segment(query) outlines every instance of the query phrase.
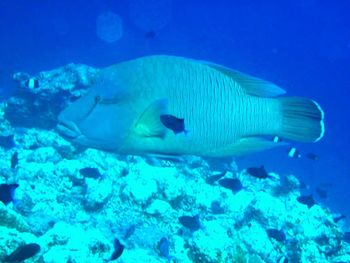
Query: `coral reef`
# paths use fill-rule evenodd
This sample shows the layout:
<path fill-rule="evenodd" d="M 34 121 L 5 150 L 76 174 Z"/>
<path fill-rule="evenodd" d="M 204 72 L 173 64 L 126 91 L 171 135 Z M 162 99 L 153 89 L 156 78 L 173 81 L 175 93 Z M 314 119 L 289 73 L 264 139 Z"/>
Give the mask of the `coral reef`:
<path fill-rule="evenodd" d="M 32 126 L 22 122 L 23 115 L 14 121 L 12 114 L 22 114 L 20 109 L 14 112 L 13 100 L 19 101 L 18 97 L 2 104 L 1 132 L 14 134 L 15 147 L 8 149 L 0 148 L 0 183 L 18 182 L 15 204 L 6 206 L 0 202 L 0 260 L 21 244 L 33 242 L 40 244 L 41 252 L 25 262 L 107 262 L 113 252 L 113 241 L 117 237 L 125 247 L 119 262 L 164 262 L 168 259 L 161 256 L 157 244 L 162 237 L 167 237 L 170 242 L 169 252 L 173 262 L 279 262 L 287 257 L 290 262 L 350 262 L 350 246 L 343 238 L 344 227 L 333 220 L 331 211 L 317 204 L 309 208 L 297 201 L 300 191 L 300 183 L 294 175 L 282 176 L 271 172 L 266 180 L 252 177 L 244 170 L 238 171 L 233 162 L 223 178 L 239 179 L 243 187 L 237 194 L 215 182 L 207 183 L 206 179 L 214 173 L 209 163 L 197 157 L 187 157 L 180 160 L 158 160 L 134 156 L 123 156 L 91 149 L 80 150 L 76 148 L 44 125 Z M 41 90 L 26 90 L 34 95 L 16 106 L 21 107 L 45 94 L 43 102 L 55 108 L 50 114 L 54 114 L 66 104 L 74 91 L 84 92 L 98 71 L 81 65 L 70 65 L 56 71 L 40 73 Z M 179 216 L 199 216 L 201 228 L 193 232 L 179 223 Z M 101 176 L 97 178 L 86 177 L 78 171 L 85 167 L 97 168 Z M 279 229 L 285 234 L 285 240 L 278 240 L 268 235 L 266 229 Z M 18 164 L 15 169 L 10 167 L 10 160 L 14 151 L 18 152 Z M 68 94 L 60 104 L 51 103 L 63 90 Z M 47 115 L 42 122 L 54 117 Z M 41 115 L 37 111 L 31 118 Z M 28 115 L 33 109 L 26 108 Z"/>
<path fill-rule="evenodd" d="M 50 71 L 42 72 L 36 76 L 31 76 L 26 73 L 15 73 L 13 79 L 19 83 L 19 87 L 10 99 L 6 100 L 6 107 L 4 107 L 4 117 L 14 126 L 49 129 L 55 127 L 56 123 L 56 116 L 69 100 L 74 100 L 83 95 L 87 87 L 92 84 L 99 70 L 83 65 L 70 64 L 65 67 Z M 37 87 L 32 87 L 27 83 L 32 79 L 37 81 Z"/>

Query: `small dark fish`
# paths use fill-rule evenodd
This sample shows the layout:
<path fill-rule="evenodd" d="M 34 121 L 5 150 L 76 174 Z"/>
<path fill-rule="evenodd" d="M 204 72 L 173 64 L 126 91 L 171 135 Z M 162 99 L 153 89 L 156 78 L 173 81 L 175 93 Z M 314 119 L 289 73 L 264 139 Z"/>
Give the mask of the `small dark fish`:
<path fill-rule="evenodd" d="M 350 232 L 344 232 L 343 238 L 343 242 L 344 241 L 348 243 L 350 243 Z"/>
<path fill-rule="evenodd" d="M 282 138 L 281 138 L 277 136 L 276 135 L 273 139 L 274 144 L 275 143 L 278 143 L 283 141 Z"/>
<path fill-rule="evenodd" d="M 298 202 L 302 204 L 307 205 L 309 209 L 314 205 L 316 204 L 313 198 L 312 194 L 304 196 L 299 196 L 297 199 Z"/>
<path fill-rule="evenodd" d="M 184 119 L 180 118 L 167 114 L 160 116 L 160 119 L 163 125 L 167 128 L 171 130 L 176 134 L 184 132 L 186 135 L 188 131 L 185 130 Z"/>
<path fill-rule="evenodd" d="M 16 188 L 20 185 L 17 184 L 0 184 L 0 201 L 2 202 L 6 205 L 10 204 L 9 203 L 14 201 L 14 196 Z"/>
<path fill-rule="evenodd" d="M 228 189 L 232 190 L 235 193 L 241 190 L 243 187 L 240 181 L 241 180 L 229 178 L 223 178 L 225 179 L 221 179 L 218 181 L 221 186 Z"/>
<path fill-rule="evenodd" d="M 13 252 L 4 259 L 4 262 L 20 262 L 30 258 L 36 255 L 40 250 L 41 249 L 39 245 L 35 243 L 31 243 L 29 244 L 23 245 L 19 247 Z"/>
<path fill-rule="evenodd" d="M 267 229 L 266 231 L 268 236 L 271 238 L 272 238 L 280 242 L 284 242 L 286 239 L 285 233 L 281 230 L 275 229 Z"/>
<path fill-rule="evenodd" d="M 179 222 L 185 227 L 191 230 L 191 231 L 195 231 L 199 230 L 201 226 L 199 218 L 199 216 L 198 214 L 194 216 L 183 216 L 179 217 Z"/>
<path fill-rule="evenodd" d="M 265 169 L 264 166 L 260 166 L 262 167 L 255 167 L 247 168 L 247 173 L 253 176 L 254 177 L 261 179 L 264 179 L 268 177 L 268 174 Z"/>
<path fill-rule="evenodd" d="M 341 220 L 346 218 L 346 216 L 344 215 L 340 215 L 335 217 L 334 216 L 333 220 L 336 224 L 337 223 Z"/>
<path fill-rule="evenodd" d="M 89 178 L 98 179 L 102 177 L 101 174 L 97 168 L 85 167 L 87 168 L 83 168 L 79 170 L 80 174 L 87 178 Z"/>
<path fill-rule="evenodd" d="M 24 82 L 26 83 L 24 83 L 27 88 L 32 89 L 37 88 L 39 87 L 39 83 L 38 79 L 34 78 L 29 78 L 29 79 Z"/>
<path fill-rule="evenodd" d="M 277 261 L 277 263 L 288 263 L 288 258 L 285 256 L 281 256 Z"/>
<path fill-rule="evenodd" d="M 18 152 L 16 152 L 12 155 L 11 160 L 11 169 L 13 169 L 17 167 L 19 159 L 18 161 Z"/>
<path fill-rule="evenodd" d="M 7 150 L 12 148 L 15 147 L 14 136 L 15 135 L 9 135 L 7 136 L 0 136 L 0 147 L 1 147 Z"/>
<path fill-rule="evenodd" d="M 299 150 L 295 149 L 297 148 L 291 147 L 293 148 L 289 148 L 287 152 L 289 157 L 292 158 L 298 159 L 301 158 L 301 154 L 300 154 Z"/>
<path fill-rule="evenodd" d="M 330 189 L 333 188 L 334 184 L 330 182 L 321 182 L 320 185 L 322 188 Z"/>
<path fill-rule="evenodd" d="M 125 240 L 127 239 L 135 232 L 136 226 L 137 225 L 133 224 L 128 227 L 127 228 L 125 231 L 123 238 Z"/>
<path fill-rule="evenodd" d="M 341 246 L 339 245 L 340 246 L 330 247 L 325 249 L 324 254 L 327 257 L 332 257 L 339 253 L 340 249 L 341 251 Z M 334 262 L 336 261 L 332 261 L 332 263 L 339 263 L 338 261 Z M 324 244 L 320 245 L 322 246 L 326 245 Z"/>
<path fill-rule="evenodd" d="M 319 160 L 319 156 L 313 153 L 308 153 L 306 156 L 307 158 L 311 160 L 318 161 Z"/>
<path fill-rule="evenodd" d="M 150 39 L 151 39 L 155 38 L 157 34 L 156 33 L 154 30 L 149 30 L 151 31 L 148 31 L 144 34 L 145 38 Z"/>
<path fill-rule="evenodd" d="M 124 249 L 124 247 L 117 238 L 114 241 L 114 253 L 113 251 L 110 261 L 115 260 L 119 258 L 122 254 Z"/>
<path fill-rule="evenodd" d="M 213 214 L 222 214 L 224 213 L 224 209 L 221 205 L 219 201 L 213 201 L 211 204 L 211 210 Z"/>
<path fill-rule="evenodd" d="M 127 168 L 123 168 L 120 173 L 120 176 L 123 177 L 127 176 L 129 173 L 129 169 Z"/>
<path fill-rule="evenodd" d="M 78 95 L 72 95 L 69 97 L 69 101 L 72 102 L 74 102 L 82 97 L 81 96 L 81 95 L 76 96 Z"/>
<path fill-rule="evenodd" d="M 317 186 L 315 190 L 317 194 L 320 198 L 325 199 L 328 197 L 327 191 L 318 187 Z"/>
<path fill-rule="evenodd" d="M 299 185 L 300 189 L 307 189 L 308 187 L 308 186 L 304 181 L 300 180 L 300 184 Z"/>
<path fill-rule="evenodd" d="M 223 172 L 209 176 L 206 179 L 206 183 L 212 185 L 217 181 L 223 177 L 225 176 L 226 172 L 227 171 Z"/>
<path fill-rule="evenodd" d="M 327 244 L 329 244 L 330 240 L 330 239 L 327 235 L 323 234 L 319 236 L 314 239 L 315 242 L 321 246 L 323 246 Z"/>
<path fill-rule="evenodd" d="M 169 262 L 172 258 L 172 257 L 169 253 L 170 242 L 169 241 L 166 237 L 162 237 L 160 241 L 158 243 L 158 247 L 160 256 L 161 256 L 168 259 Z"/>

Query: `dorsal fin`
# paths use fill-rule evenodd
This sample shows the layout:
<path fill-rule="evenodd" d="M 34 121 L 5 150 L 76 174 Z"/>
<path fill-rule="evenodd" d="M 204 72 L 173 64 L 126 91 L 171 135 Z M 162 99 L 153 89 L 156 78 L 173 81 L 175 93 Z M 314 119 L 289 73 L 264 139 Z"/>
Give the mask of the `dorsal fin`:
<path fill-rule="evenodd" d="M 219 71 L 233 79 L 241 85 L 241 86 L 248 94 L 256 96 L 265 97 L 274 97 L 282 95 L 286 93 L 283 89 L 276 85 L 270 82 L 239 72 L 223 66 L 208 62 L 202 62 L 205 64 Z"/>

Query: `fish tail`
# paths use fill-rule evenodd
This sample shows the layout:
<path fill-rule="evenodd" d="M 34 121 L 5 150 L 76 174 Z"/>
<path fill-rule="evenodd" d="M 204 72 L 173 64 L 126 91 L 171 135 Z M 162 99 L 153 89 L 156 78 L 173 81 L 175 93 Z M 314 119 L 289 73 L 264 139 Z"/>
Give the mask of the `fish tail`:
<path fill-rule="evenodd" d="M 310 99 L 299 97 L 286 97 L 277 99 L 281 102 L 282 120 L 282 125 L 281 129 L 280 136 L 291 140 L 303 142 L 316 142 L 320 140 L 324 135 L 325 131 L 324 120 L 324 113 L 319 105 L 314 101 Z"/>

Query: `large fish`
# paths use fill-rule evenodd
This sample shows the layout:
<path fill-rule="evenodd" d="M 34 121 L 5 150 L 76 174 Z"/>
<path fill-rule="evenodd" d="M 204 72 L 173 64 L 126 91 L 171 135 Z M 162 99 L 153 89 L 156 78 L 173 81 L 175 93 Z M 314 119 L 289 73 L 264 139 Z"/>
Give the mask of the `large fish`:
<path fill-rule="evenodd" d="M 299 97 L 278 97 L 286 92 L 272 83 L 212 63 L 171 56 L 149 56 L 121 63 L 102 69 L 94 84 L 86 95 L 69 106 L 59 115 L 58 129 L 60 133 L 74 142 L 84 146 L 126 154 L 198 155 L 212 157 L 235 156 L 273 148 L 283 144 L 267 139 L 267 135 L 276 135 L 291 140 L 303 142 L 316 142 L 324 136 L 324 115 L 319 105 L 312 100 Z M 172 128 L 170 121 L 166 125 L 161 120 L 162 116 L 172 116 L 172 120 L 180 120 L 187 132 L 173 132 L 176 127 Z"/>

